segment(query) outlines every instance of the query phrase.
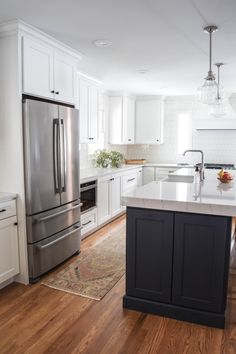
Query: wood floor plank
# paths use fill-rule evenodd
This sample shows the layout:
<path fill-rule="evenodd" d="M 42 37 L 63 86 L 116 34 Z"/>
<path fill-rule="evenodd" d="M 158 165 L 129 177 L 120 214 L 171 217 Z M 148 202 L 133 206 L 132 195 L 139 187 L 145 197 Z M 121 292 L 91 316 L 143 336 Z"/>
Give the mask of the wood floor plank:
<path fill-rule="evenodd" d="M 234 271 L 230 276 L 230 284 L 227 313 L 227 325 L 225 330 L 221 330 L 192 324 L 149 314 L 145 314 L 122 308 L 122 300 L 125 290 L 125 281 L 124 276 L 100 302 L 49 288 L 38 283 L 30 286 L 24 286 L 20 284 L 12 284 L 0 291 L 0 354 L 41 354 L 45 353 L 68 354 L 75 354 L 79 353 L 88 354 L 236 354 L 236 275 Z M 104 227 L 82 242 L 82 252 L 95 244 L 105 237 L 112 231 L 125 223 L 125 218 L 121 217 L 111 224 Z M 72 258 L 52 272 L 57 272 L 74 261 L 75 257 Z"/>

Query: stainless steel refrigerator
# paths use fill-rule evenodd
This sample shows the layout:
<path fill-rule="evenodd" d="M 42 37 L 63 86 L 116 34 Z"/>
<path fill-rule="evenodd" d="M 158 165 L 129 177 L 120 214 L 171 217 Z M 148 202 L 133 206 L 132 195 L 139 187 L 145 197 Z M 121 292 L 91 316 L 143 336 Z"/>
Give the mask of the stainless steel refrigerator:
<path fill-rule="evenodd" d="M 81 229 L 80 220 L 80 194 L 79 171 L 79 114 L 78 110 L 65 106 L 32 99 L 24 99 L 23 104 L 24 159 L 25 179 L 26 213 L 29 271 L 29 278 L 31 282 L 37 281 L 40 276 L 65 260 L 80 250 Z"/>

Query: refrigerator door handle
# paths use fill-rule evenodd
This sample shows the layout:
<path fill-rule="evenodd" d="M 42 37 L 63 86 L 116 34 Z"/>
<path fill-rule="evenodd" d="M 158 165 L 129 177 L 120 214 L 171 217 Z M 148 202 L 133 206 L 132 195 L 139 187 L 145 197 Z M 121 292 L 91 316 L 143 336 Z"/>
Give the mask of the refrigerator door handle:
<path fill-rule="evenodd" d="M 58 242 L 59 242 L 72 234 L 81 230 L 83 228 L 80 226 L 74 226 L 74 230 L 71 231 L 67 233 L 59 238 L 48 243 L 44 245 L 37 245 L 35 246 L 39 249 L 44 249 L 49 247 Z"/>
<path fill-rule="evenodd" d="M 67 164 L 66 157 L 66 143 L 65 126 L 64 121 L 65 120 L 61 119 L 60 128 L 61 128 L 60 132 L 61 146 L 61 172 L 60 170 L 61 178 L 61 186 L 62 192 L 66 192 L 66 172 L 67 172 L 66 168 Z"/>
<path fill-rule="evenodd" d="M 58 165 L 58 160 L 59 140 L 58 120 L 59 119 L 53 119 L 53 164 L 54 176 L 54 180 L 55 192 L 58 193 L 60 192 L 59 188 L 59 184 Z"/>
<path fill-rule="evenodd" d="M 56 213 L 48 216 L 43 217 L 37 220 L 40 222 L 46 221 L 50 219 L 58 216 L 62 214 L 66 213 L 70 211 L 78 208 L 82 206 L 83 204 L 81 203 L 79 204 L 77 204 L 72 207 Z"/>

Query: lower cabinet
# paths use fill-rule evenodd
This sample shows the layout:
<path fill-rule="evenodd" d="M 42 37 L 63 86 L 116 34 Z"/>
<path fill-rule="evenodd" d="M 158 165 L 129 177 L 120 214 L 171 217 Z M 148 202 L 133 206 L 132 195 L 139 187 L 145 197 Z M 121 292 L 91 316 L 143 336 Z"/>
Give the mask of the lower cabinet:
<path fill-rule="evenodd" d="M 173 213 L 159 211 L 154 213 L 148 210 L 132 209 L 128 208 L 127 237 L 127 262 L 126 285 L 127 295 L 160 301 L 169 302 L 171 299 L 171 286 L 172 264 L 173 240 Z"/>
<path fill-rule="evenodd" d="M 98 224 L 100 225 L 107 221 L 121 212 L 123 209 L 121 205 L 121 175 L 116 174 L 114 175 L 110 175 L 105 177 L 98 180 Z"/>
<path fill-rule="evenodd" d="M 231 234 L 231 218 L 227 217 L 174 212 L 134 208 L 127 208 L 127 221 L 126 294 L 124 298 L 124 307 L 164 315 L 175 318 L 222 328 L 224 327 L 224 313 L 226 305 Z"/>
<path fill-rule="evenodd" d="M 19 257 L 18 240 L 17 223 L 17 219 L 15 213 L 15 201 L 13 200 L 8 202 L 0 203 L 0 213 L 1 211 L 0 218 L 0 284 L 14 276 L 19 273 Z"/>
<path fill-rule="evenodd" d="M 97 227 L 97 208 L 93 208 L 93 209 L 86 212 L 81 215 L 81 224 L 82 228 L 81 233 L 82 239 L 87 236 L 85 235 Z"/>
<path fill-rule="evenodd" d="M 173 290 L 172 303 L 179 305 L 209 311 L 220 312 L 225 309 L 225 295 L 227 283 L 225 277 L 225 269 L 227 242 L 227 233 L 228 223 L 226 217 L 209 216 L 177 213 L 175 217 L 174 249 L 173 268 Z"/>

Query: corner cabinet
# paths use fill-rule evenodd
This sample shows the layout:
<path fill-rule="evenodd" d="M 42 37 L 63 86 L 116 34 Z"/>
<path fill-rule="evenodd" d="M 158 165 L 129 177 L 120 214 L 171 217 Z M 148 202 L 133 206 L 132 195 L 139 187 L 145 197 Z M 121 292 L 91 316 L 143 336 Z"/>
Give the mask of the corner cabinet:
<path fill-rule="evenodd" d="M 134 98 L 125 96 L 115 96 L 113 97 L 109 97 L 109 140 L 110 144 L 134 144 L 135 140 L 135 102 Z"/>
<path fill-rule="evenodd" d="M 174 212 L 127 207 L 127 215 L 126 294 L 124 298 L 124 307 L 141 311 L 148 312 L 191 322 L 222 328 L 224 327 L 229 264 L 231 233 L 231 218 L 227 217 Z"/>
<path fill-rule="evenodd" d="M 135 134 L 135 144 L 163 144 L 163 128 L 164 120 L 163 122 L 164 112 L 164 102 L 162 98 L 141 98 L 136 100 L 136 106 L 135 110 L 136 114 L 135 119 L 135 127 L 136 125 Z"/>
<path fill-rule="evenodd" d="M 0 284 L 8 280 L 14 276 L 19 273 L 19 258 L 18 239 L 17 224 L 16 209 L 15 200 L 11 200 L 9 201 L 0 203 Z"/>
<path fill-rule="evenodd" d="M 76 72 L 77 70 L 77 59 L 73 56 L 61 51 L 38 39 L 27 37 L 23 37 L 23 45 L 22 60 L 23 58 L 22 87 L 23 93 L 33 95 L 64 102 L 74 104 L 76 103 L 77 95 Z"/>
<path fill-rule="evenodd" d="M 80 143 L 94 143 L 98 142 L 99 138 L 99 106 L 100 88 L 98 84 L 94 81 L 78 76 L 79 97 L 79 101 L 78 105 L 80 109 Z"/>
<path fill-rule="evenodd" d="M 98 182 L 98 225 L 100 225 L 104 223 L 113 217 L 114 217 L 123 211 L 123 208 L 121 204 L 121 179 L 122 177 L 119 173 L 114 175 L 110 175 L 99 179 Z"/>

